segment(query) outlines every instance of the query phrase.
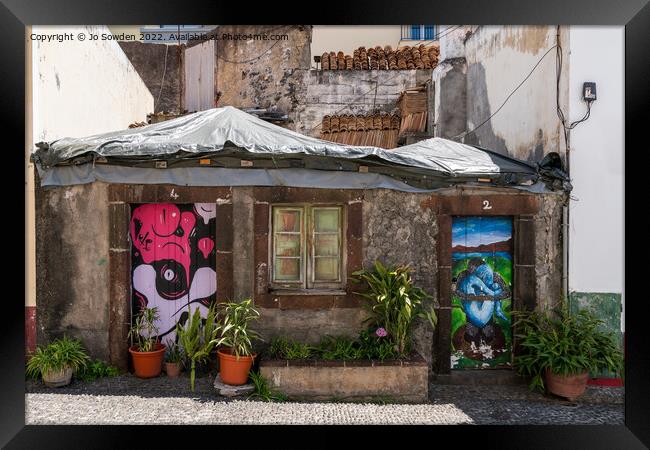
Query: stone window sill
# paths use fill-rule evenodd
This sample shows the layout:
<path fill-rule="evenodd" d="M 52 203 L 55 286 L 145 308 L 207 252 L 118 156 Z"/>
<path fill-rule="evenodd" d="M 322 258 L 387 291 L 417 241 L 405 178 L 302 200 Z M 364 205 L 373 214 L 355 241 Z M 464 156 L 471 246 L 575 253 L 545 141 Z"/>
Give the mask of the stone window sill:
<path fill-rule="evenodd" d="M 311 295 L 318 296 L 324 296 L 328 295 L 333 296 L 338 296 L 347 295 L 347 292 L 345 290 L 337 289 L 272 289 L 268 292 L 272 295 L 283 296 L 299 295 L 302 296 L 307 296 Z"/>

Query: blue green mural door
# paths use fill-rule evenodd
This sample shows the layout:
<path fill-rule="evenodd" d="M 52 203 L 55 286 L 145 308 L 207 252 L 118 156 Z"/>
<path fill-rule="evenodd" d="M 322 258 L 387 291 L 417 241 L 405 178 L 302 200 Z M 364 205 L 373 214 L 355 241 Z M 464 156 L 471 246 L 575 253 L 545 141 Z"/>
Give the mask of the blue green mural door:
<path fill-rule="evenodd" d="M 452 278 L 451 369 L 481 369 L 511 367 L 512 354 L 511 308 L 512 276 L 512 217 L 457 216 L 452 219 Z"/>

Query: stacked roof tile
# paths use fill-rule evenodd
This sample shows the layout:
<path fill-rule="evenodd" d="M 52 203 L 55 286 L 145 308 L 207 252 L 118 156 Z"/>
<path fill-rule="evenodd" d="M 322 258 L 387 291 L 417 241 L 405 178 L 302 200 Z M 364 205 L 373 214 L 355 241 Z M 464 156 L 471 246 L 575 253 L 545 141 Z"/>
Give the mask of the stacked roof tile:
<path fill-rule="evenodd" d="M 423 69 L 432 69 L 437 66 L 440 52 L 439 43 L 435 42 L 433 44 L 414 46 L 405 46 L 393 50 L 390 44 L 384 47 L 378 46 L 367 49 L 363 46 L 354 50 L 352 55 L 345 55 L 342 51 L 334 52 L 334 51 L 323 53 L 321 57 L 321 70 L 400 70 Z"/>
<path fill-rule="evenodd" d="M 322 120 L 320 138 L 326 140 L 343 144 L 351 145 L 374 146 L 389 149 L 397 147 L 398 134 L 400 125 L 400 116 L 395 114 L 372 114 L 368 115 L 325 115 Z"/>

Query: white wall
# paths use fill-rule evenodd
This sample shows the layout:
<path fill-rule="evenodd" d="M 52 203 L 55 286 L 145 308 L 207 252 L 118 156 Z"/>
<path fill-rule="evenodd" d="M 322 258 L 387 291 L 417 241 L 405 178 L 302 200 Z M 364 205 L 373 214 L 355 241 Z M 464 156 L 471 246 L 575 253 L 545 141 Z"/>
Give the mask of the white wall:
<path fill-rule="evenodd" d="M 35 306 L 35 205 L 34 166 L 28 159 L 35 143 L 67 137 L 80 137 L 98 133 L 128 128 L 130 123 L 146 121 L 146 115 L 153 111 L 153 97 L 119 46 L 116 41 L 70 41 L 45 43 L 29 39 L 32 34 L 72 33 L 75 37 L 78 33 L 93 34 L 109 33 L 108 27 L 100 26 L 33 26 L 27 27 L 26 44 L 26 103 L 25 194 L 26 198 L 25 219 L 26 223 L 25 264 L 26 306 Z"/>
<path fill-rule="evenodd" d="M 71 41 L 47 43 L 32 41 L 33 89 L 33 132 L 34 142 L 56 139 L 68 136 L 77 137 L 126 128 L 135 121 L 146 121 L 146 115 L 153 111 L 153 97 L 116 41 L 102 40 Z M 34 26 L 31 33 L 71 33 L 75 36 L 79 33 L 94 34 L 111 33 L 106 26 Z"/>
<path fill-rule="evenodd" d="M 624 27 L 584 27 L 572 26 L 570 30 L 570 120 L 577 120 L 585 113 L 586 105 L 582 98 L 582 82 L 592 81 L 597 83 L 597 99 L 592 106 L 590 119 L 576 127 L 571 133 L 571 173 L 574 189 L 571 195 L 577 199 L 570 204 L 570 235 L 569 290 L 577 292 L 623 293 L 624 261 L 623 257 L 624 229 L 624 209 L 623 172 L 624 150 Z"/>

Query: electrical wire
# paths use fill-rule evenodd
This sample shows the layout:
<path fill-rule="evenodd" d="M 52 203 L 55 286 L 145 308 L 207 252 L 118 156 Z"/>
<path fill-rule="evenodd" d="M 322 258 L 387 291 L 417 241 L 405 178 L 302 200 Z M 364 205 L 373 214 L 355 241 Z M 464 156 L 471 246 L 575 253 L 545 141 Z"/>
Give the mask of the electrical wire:
<path fill-rule="evenodd" d="M 166 46 L 164 61 L 164 67 L 162 76 L 161 81 L 159 93 L 157 98 L 156 103 L 154 106 L 154 112 L 155 110 L 155 106 L 159 104 L 160 99 L 163 88 L 166 71 L 167 65 L 167 58 L 169 46 L 168 44 L 162 44 Z"/>
<path fill-rule="evenodd" d="M 531 76 L 542 61 L 553 49 L 557 47 L 557 44 L 548 49 L 540 58 L 523 80 L 516 86 L 514 90 L 510 93 L 499 107 L 487 118 L 477 126 L 470 130 L 464 132 L 452 137 L 451 139 L 455 139 L 459 137 L 464 137 L 469 134 L 475 131 L 484 125 L 499 112 L 512 96 Z"/>

